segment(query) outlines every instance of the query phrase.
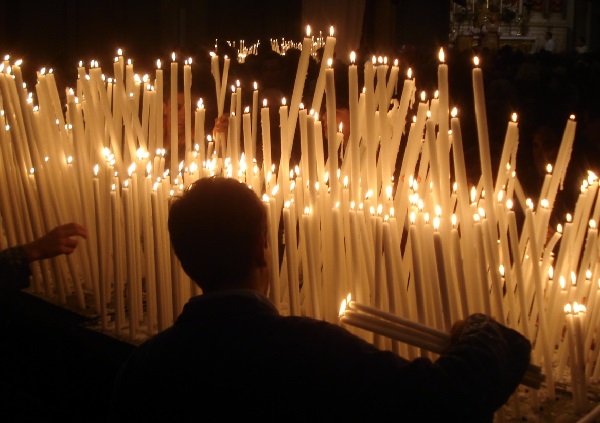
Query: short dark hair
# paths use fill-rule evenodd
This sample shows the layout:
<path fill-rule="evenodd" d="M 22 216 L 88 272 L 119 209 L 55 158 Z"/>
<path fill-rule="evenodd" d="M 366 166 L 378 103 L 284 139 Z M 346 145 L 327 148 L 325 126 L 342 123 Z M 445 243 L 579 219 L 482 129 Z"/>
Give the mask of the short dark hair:
<path fill-rule="evenodd" d="M 236 284 L 249 277 L 253 264 L 253 252 L 262 233 L 266 233 L 267 228 L 265 207 L 253 190 L 237 180 L 223 177 L 212 177 L 201 179 L 190 185 L 182 195 L 173 198 L 170 203 L 168 226 L 171 241 L 175 254 L 179 259 L 185 272 L 205 291 Z"/>

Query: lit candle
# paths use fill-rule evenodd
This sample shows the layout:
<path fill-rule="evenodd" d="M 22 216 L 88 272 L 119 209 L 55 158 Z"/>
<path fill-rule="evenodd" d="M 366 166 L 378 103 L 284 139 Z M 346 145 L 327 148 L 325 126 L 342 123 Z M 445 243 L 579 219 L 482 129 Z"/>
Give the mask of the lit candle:
<path fill-rule="evenodd" d="M 324 90 L 325 86 L 325 71 L 328 66 L 328 60 L 333 59 L 333 55 L 334 49 L 336 42 L 336 38 L 332 35 L 334 35 L 333 25 L 330 28 L 330 34 L 327 38 L 325 42 L 319 75 L 317 78 L 313 100 L 311 109 L 317 112 L 321 109 L 321 104 Z"/>
<path fill-rule="evenodd" d="M 479 66 L 479 59 L 476 55 L 474 59 L 475 66 L 472 72 L 472 77 L 475 115 L 477 126 L 477 131 L 479 144 L 480 161 L 484 191 L 492 194 L 494 191 L 489 144 L 489 139 L 485 100 L 484 93 L 484 85 L 482 69 Z M 494 207 L 490 207 L 488 211 L 488 216 L 493 226 L 497 224 Z"/>
<path fill-rule="evenodd" d="M 287 143 L 291 146 L 293 141 L 297 120 L 299 110 L 299 106 L 301 101 L 308 69 L 309 61 L 311 52 L 312 40 L 310 37 L 310 26 L 307 26 L 307 35 L 303 40 L 301 54 L 298 62 L 294 86 L 290 103 L 289 118 L 287 121 L 288 128 L 288 136 Z"/>
<path fill-rule="evenodd" d="M 249 107 L 246 107 L 243 114 L 243 129 L 244 151 L 246 163 L 246 166 L 251 167 L 253 159 L 255 158 L 255 153 L 253 148 L 252 137 L 251 119 Z"/>
<path fill-rule="evenodd" d="M 178 85 L 178 64 L 176 61 L 175 53 L 173 51 L 172 55 L 172 59 L 170 71 L 170 123 L 171 131 L 170 135 L 171 145 L 170 143 L 171 151 L 171 166 L 170 168 L 172 173 L 176 172 L 178 160 Z"/>
<path fill-rule="evenodd" d="M 252 143 L 253 151 L 257 152 L 256 151 L 257 145 L 257 129 L 258 121 L 257 123 L 258 115 L 258 86 L 256 81 L 253 84 L 254 91 L 253 89 L 252 106 L 251 112 L 252 114 Z"/>
<path fill-rule="evenodd" d="M 191 67 L 192 59 L 191 57 L 184 61 L 184 98 L 185 130 L 185 154 L 186 156 L 190 154 L 192 149 L 191 138 L 191 92 L 192 78 Z M 187 164 L 188 158 L 184 156 Z"/>
<path fill-rule="evenodd" d="M 271 167 L 272 162 L 271 149 L 270 121 L 269 110 L 267 106 L 267 101 L 265 98 L 263 101 L 263 106 L 261 109 L 261 125 L 262 133 L 263 155 L 263 168 L 262 168 L 264 175 Z"/>
<path fill-rule="evenodd" d="M 335 90 L 334 73 L 331 67 L 332 63 L 332 59 L 329 59 L 329 66 L 326 70 L 326 86 L 325 90 L 326 94 L 327 116 L 328 158 L 329 183 L 334 201 L 339 201 L 339 193 L 337 180 L 335 176 L 337 174 L 338 164 L 336 136 L 336 107 Z"/>
<path fill-rule="evenodd" d="M 351 63 L 348 70 L 349 80 L 349 103 L 350 125 L 349 143 L 350 153 L 351 173 L 350 171 L 351 179 L 350 187 L 352 200 L 356 202 L 360 201 L 361 194 L 359 182 L 360 176 L 360 153 L 359 146 L 360 138 L 359 113 L 358 90 L 358 78 L 357 67 L 355 63 L 356 55 L 353 51 L 350 57 Z"/>
<path fill-rule="evenodd" d="M 195 126 L 194 137 L 196 145 L 199 147 L 199 155 L 198 160 L 201 165 L 211 155 L 207 155 L 204 141 L 205 137 L 205 110 L 202 98 L 197 102 L 197 107 L 195 115 Z"/>

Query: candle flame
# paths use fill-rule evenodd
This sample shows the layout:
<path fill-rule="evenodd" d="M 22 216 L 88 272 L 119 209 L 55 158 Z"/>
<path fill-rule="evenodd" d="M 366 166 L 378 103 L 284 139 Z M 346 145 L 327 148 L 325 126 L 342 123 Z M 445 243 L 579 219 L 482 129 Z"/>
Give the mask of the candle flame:
<path fill-rule="evenodd" d="M 456 227 L 457 223 L 457 218 L 456 214 L 452 214 L 451 219 L 451 223 L 453 227 Z"/>
<path fill-rule="evenodd" d="M 345 298 L 344 300 L 342 300 L 339 312 L 339 316 L 342 316 L 346 308 L 347 304 L 347 302 Z"/>
<path fill-rule="evenodd" d="M 593 219 L 592 218 L 589 222 L 589 225 L 590 229 L 596 229 L 597 225 L 595 220 Z"/>
<path fill-rule="evenodd" d="M 172 61 L 175 62 L 176 58 L 175 52 L 172 52 L 171 58 L 172 56 Z"/>
<path fill-rule="evenodd" d="M 566 282 L 564 276 L 560 276 L 559 279 L 559 284 L 562 290 L 565 290 L 566 288 Z"/>
<path fill-rule="evenodd" d="M 475 186 L 472 186 L 470 193 L 471 204 L 472 203 L 474 203 L 476 199 L 477 194 L 477 190 Z"/>
<path fill-rule="evenodd" d="M 161 69 L 161 60 L 159 59 L 158 58 L 156 62 L 157 68 L 157 69 Z"/>
<path fill-rule="evenodd" d="M 445 57 L 443 48 L 440 48 L 438 56 L 441 63 L 444 63 L 445 61 Z"/>
<path fill-rule="evenodd" d="M 566 214 L 566 219 L 568 223 L 572 222 L 572 215 L 569 213 Z"/>
<path fill-rule="evenodd" d="M 256 81 L 255 82 L 254 80 L 253 85 L 254 90 L 257 90 L 258 89 L 258 85 Z"/>
<path fill-rule="evenodd" d="M 572 308 L 571 304 L 567 303 L 567 305 L 566 303 L 563 309 L 565 313 L 570 314 L 572 313 Z"/>
<path fill-rule="evenodd" d="M 353 50 L 350 54 L 350 60 L 351 64 L 354 64 L 356 59 L 356 54 Z"/>
<path fill-rule="evenodd" d="M 479 67 L 480 61 L 478 57 L 479 56 L 474 56 L 473 61 L 474 65 L 477 67 Z"/>
<path fill-rule="evenodd" d="M 248 106 L 246 106 L 244 110 L 244 113 L 249 113 L 250 111 L 250 107 Z"/>
<path fill-rule="evenodd" d="M 437 215 L 433 220 L 433 226 L 435 231 L 438 231 L 440 224 L 440 219 Z"/>
<path fill-rule="evenodd" d="M 396 67 L 399 65 L 399 60 L 397 59 L 395 59 L 393 63 L 393 66 Z"/>
<path fill-rule="evenodd" d="M 517 121 L 517 113 L 512 113 L 511 120 L 512 118 L 512 121 L 516 123 Z"/>
<path fill-rule="evenodd" d="M 327 60 L 327 64 L 328 68 L 331 68 L 332 66 L 333 61 L 332 58 L 330 58 Z"/>
<path fill-rule="evenodd" d="M 456 118 L 458 113 L 458 111 L 457 107 L 453 107 L 451 111 L 451 116 L 452 118 Z"/>
<path fill-rule="evenodd" d="M 265 99 L 267 98 L 263 99 L 263 107 L 266 108 L 267 106 L 267 99 Z"/>
<path fill-rule="evenodd" d="M 421 101 L 424 102 L 426 101 L 426 95 L 425 91 L 422 91 L 420 97 L 421 97 Z"/>
<path fill-rule="evenodd" d="M 310 25 L 307 25 L 306 28 L 306 36 L 309 37 L 310 37 L 311 33 L 311 29 Z"/>
<path fill-rule="evenodd" d="M 330 27 L 329 33 L 332 38 L 334 35 L 334 28 L 335 27 L 331 26 Z"/>

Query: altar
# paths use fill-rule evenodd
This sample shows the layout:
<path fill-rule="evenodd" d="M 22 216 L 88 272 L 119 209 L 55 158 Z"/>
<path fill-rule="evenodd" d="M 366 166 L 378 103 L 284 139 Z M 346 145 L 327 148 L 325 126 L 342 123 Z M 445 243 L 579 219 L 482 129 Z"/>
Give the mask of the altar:
<path fill-rule="evenodd" d="M 512 47 L 513 51 L 519 51 L 528 54 L 535 53 L 536 37 L 528 36 L 504 36 L 496 34 L 491 34 L 487 33 L 482 37 L 478 34 L 459 34 L 456 39 L 455 45 L 458 51 L 470 51 L 475 48 L 475 49 L 487 47 L 492 50 L 497 50 L 505 46 L 509 46 Z"/>

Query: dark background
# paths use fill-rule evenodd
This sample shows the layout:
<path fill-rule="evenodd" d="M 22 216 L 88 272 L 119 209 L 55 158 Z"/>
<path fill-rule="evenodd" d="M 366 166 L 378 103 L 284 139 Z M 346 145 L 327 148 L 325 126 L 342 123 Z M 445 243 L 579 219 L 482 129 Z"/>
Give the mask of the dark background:
<path fill-rule="evenodd" d="M 76 77 L 76 65 L 81 59 L 87 64 L 91 59 L 98 60 L 102 69 L 109 68 L 118 48 L 123 48 L 125 58 L 133 59 L 136 70 L 152 71 L 157 58 L 167 59 L 173 51 L 183 51 L 190 55 L 214 49 L 215 40 L 246 40 L 247 46 L 260 39 L 283 38 L 300 41 L 307 23 L 302 21 L 302 0 L 225 1 L 161 0 L 127 0 L 77 1 L 73 0 L 31 1 L 0 0 L 0 55 L 10 54 L 12 59 L 23 58 L 26 80 L 31 80 L 38 69 L 52 67 L 57 72 L 66 72 L 69 81 Z M 449 2 L 445 0 L 424 1 L 388 0 L 367 0 L 363 25 L 355 30 L 362 32 L 361 43 L 365 49 L 385 48 L 391 54 L 408 44 L 433 53 L 446 42 L 448 33 Z"/>

